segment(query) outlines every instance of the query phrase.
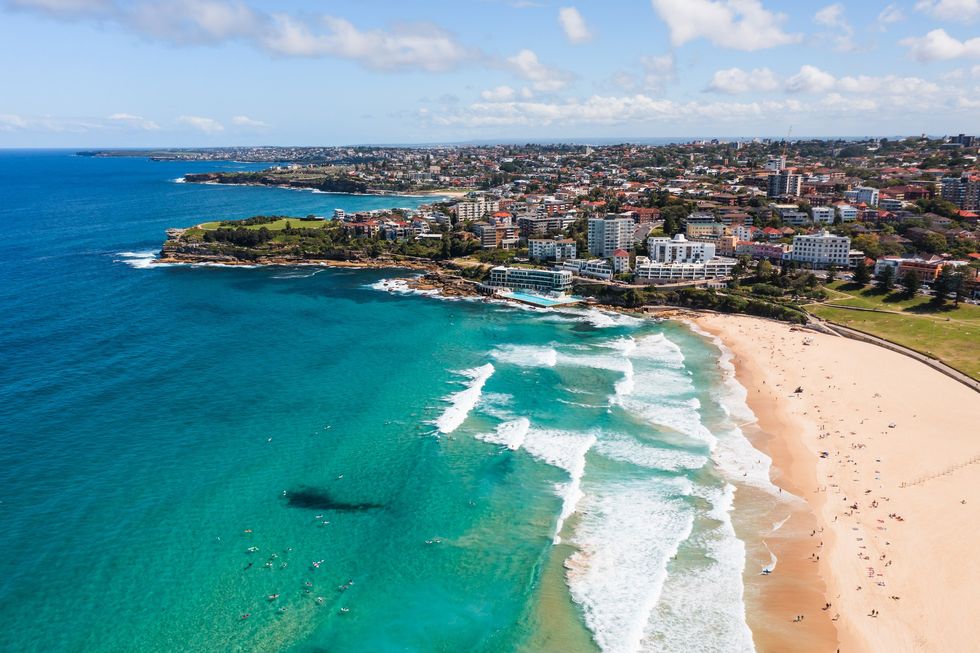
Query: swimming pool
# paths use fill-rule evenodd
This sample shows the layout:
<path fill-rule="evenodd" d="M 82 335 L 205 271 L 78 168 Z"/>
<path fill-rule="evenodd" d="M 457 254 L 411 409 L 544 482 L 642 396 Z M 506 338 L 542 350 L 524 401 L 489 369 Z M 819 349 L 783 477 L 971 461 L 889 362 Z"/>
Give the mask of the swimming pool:
<path fill-rule="evenodd" d="M 551 307 L 575 304 L 583 302 L 582 298 L 572 296 L 554 297 L 546 297 L 523 292 L 505 292 L 500 294 L 501 297 L 540 307 Z"/>

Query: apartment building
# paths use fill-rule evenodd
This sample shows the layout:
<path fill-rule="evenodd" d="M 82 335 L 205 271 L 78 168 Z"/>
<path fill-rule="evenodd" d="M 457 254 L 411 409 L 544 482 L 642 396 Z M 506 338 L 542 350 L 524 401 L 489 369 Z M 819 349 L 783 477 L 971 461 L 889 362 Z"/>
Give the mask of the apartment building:
<path fill-rule="evenodd" d="M 844 236 L 835 236 L 825 230 L 819 233 L 807 235 L 798 235 L 794 237 L 790 259 L 803 264 L 815 267 L 826 267 L 832 264 L 839 267 L 849 267 L 850 239 Z"/>

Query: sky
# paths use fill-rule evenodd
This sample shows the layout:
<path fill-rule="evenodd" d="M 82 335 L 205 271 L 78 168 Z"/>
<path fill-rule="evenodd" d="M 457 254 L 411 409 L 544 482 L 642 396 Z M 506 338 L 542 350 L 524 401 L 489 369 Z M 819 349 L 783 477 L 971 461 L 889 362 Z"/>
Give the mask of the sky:
<path fill-rule="evenodd" d="M 245 145 L 320 145 L 684 137 L 889 136 L 980 132 L 980 0 L 557 0 L 278 0 L 0 0 L 0 147 L 159 147 Z"/>

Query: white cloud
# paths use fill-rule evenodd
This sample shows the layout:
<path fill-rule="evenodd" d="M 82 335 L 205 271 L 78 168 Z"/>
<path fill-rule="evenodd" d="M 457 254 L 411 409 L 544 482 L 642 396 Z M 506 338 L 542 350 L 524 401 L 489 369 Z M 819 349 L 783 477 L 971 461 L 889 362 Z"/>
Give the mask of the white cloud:
<path fill-rule="evenodd" d="M 180 117 L 176 120 L 182 124 L 186 125 L 204 133 L 209 134 L 218 133 L 224 131 L 224 126 L 219 122 L 211 118 L 195 116 L 189 116 L 185 115 Z"/>
<path fill-rule="evenodd" d="M 780 85 L 779 81 L 771 70 L 767 68 L 758 68 L 748 71 L 735 67 L 716 71 L 708 85 L 707 90 L 719 93 L 730 94 L 736 94 L 750 92 L 764 92 L 776 90 Z"/>
<path fill-rule="evenodd" d="M 199 45 L 238 41 L 277 56 L 304 57 L 335 57 L 350 60 L 370 69 L 447 71 L 477 56 L 477 52 L 462 45 L 455 36 L 437 26 L 427 23 L 397 24 L 387 29 L 360 29 L 348 20 L 330 15 L 313 14 L 266 13 L 237 0 L 142 0 L 138 2 L 124 2 L 120 0 L 8 0 L 14 7 L 65 19 L 88 18 L 102 23 L 111 22 L 149 39 L 180 45 Z"/>
<path fill-rule="evenodd" d="M 569 73 L 550 67 L 540 62 L 535 52 L 525 48 L 517 54 L 506 59 L 512 70 L 522 78 L 530 82 L 533 90 L 543 92 L 554 92 L 563 89 L 568 83 L 571 77 Z"/>
<path fill-rule="evenodd" d="M 247 116 L 240 115 L 232 117 L 232 123 L 237 126 L 242 127 L 256 129 L 261 129 L 268 128 L 270 125 L 262 121 L 253 119 Z"/>
<path fill-rule="evenodd" d="M 894 4 L 889 4 L 881 11 L 877 18 L 877 23 L 881 26 L 890 25 L 905 20 L 906 17 L 902 9 L 898 6 Z"/>
<path fill-rule="evenodd" d="M 399 25 L 388 31 L 378 29 L 362 31 L 346 19 L 322 15 L 319 20 L 320 31 L 313 30 L 306 23 L 286 14 L 275 14 L 270 32 L 262 38 L 262 47 L 276 54 L 303 57 L 335 56 L 356 61 L 369 68 L 381 70 L 420 69 L 432 72 L 447 71 L 473 56 L 472 52 L 457 41 L 451 34 L 436 26 L 428 24 Z"/>
<path fill-rule="evenodd" d="M 649 90 L 658 93 L 662 92 L 665 85 L 676 78 L 676 70 L 675 59 L 672 53 L 658 56 L 645 56 L 640 59 L 644 70 L 643 79 L 644 86 Z"/>
<path fill-rule="evenodd" d="M 836 88 L 844 92 L 862 94 L 896 96 L 913 95 L 936 94 L 940 92 L 938 85 L 923 79 L 915 77 L 900 77 L 893 75 L 889 75 L 881 77 L 861 76 L 847 76 L 837 80 Z"/>
<path fill-rule="evenodd" d="M 89 15 L 96 15 L 111 12 L 114 8 L 112 0 L 8 0 L 7 5 L 15 9 L 32 10 L 63 18 L 74 18 Z"/>
<path fill-rule="evenodd" d="M 559 10 L 559 22 L 568 40 L 574 44 L 579 44 L 591 40 L 592 35 L 584 19 L 576 7 L 564 7 Z"/>
<path fill-rule="evenodd" d="M 132 128 L 153 131 L 160 129 L 159 125 L 155 122 L 140 116 L 124 113 L 115 113 L 106 118 L 111 122 Z"/>
<path fill-rule="evenodd" d="M 819 93 L 828 91 L 834 87 L 836 80 L 834 76 L 819 69 L 811 65 L 803 65 L 799 72 L 788 79 L 786 83 L 786 90 L 795 93 Z"/>
<path fill-rule="evenodd" d="M 928 13 L 937 19 L 960 22 L 968 22 L 980 16 L 980 0 L 919 0 L 915 6 L 916 10 Z"/>
<path fill-rule="evenodd" d="M 516 93 L 514 89 L 506 85 L 502 85 L 494 88 L 482 91 L 480 97 L 484 100 L 492 102 L 508 101 L 514 99 Z"/>
<path fill-rule="evenodd" d="M 27 120 L 19 115 L 11 114 L 0 114 L 0 131 L 12 131 L 26 129 L 29 125 Z"/>
<path fill-rule="evenodd" d="M 965 41 L 961 41 L 951 36 L 943 29 L 934 29 L 922 37 L 912 37 L 904 39 L 899 43 L 909 48 L 911 55 L 919 61 L 927 62 L 963 58 L 980 57 L 980 36 Z"/>
<path fill-rule="evenodd" d="M 818 35 L 819 39 L 833 41 L 835 50 L 842 52 L 851 52 L 858 49 L 853 40 L 854 30 L 844 16 L 845 8 L 842 4 L 837 3 L 826 6 L 815 13 L 814 19 L 816 23 L 828 28 L 830 31 Z"/>
<path fill-rule="evenodd" d="M 651 0 L 654 9 L 669 27 L 672 45 L 679 46 L 699 38 L 704 38 L 718 46 L 745 51 L 754 51 L 801 41 L 801 35 L 786 33 L 781 27 L 787 18 L 784 14 L 771 12 L 765 9 L 760 0 Z"/>
<path fill-rule="evenodd" d="M 818 11 L 814 16 L 814 21 L 819 24 L 829 27 L 837 27 L 844 23 L 843 17 L 844 11 L 843 5 L 839 3 L 835 3 L 827 6 Z"/>

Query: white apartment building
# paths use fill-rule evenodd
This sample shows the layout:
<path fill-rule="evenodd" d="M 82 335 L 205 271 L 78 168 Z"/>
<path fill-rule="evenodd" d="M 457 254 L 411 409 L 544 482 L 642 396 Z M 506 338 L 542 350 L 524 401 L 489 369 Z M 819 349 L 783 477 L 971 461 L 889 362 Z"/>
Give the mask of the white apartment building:
<path fill-rule="evenodd" d="M 576 259 L 566 259 L 562 264 L 561 269 L 575 275 L 606 280 L 612 279 L 614 273 L 613 268 L 606 259 L 592 259 L 588 260 Z"/>
<path fill-rule="evenodd" d="M 843 236 L 835 236 L 825 230 L 818 234 L 794 236 L 793 247 L 790 257 L 791 260 L 816 267 L 825 267 L 831 264 L 844 268 L 849 266 L 850 238 Z"/>
<path fill-rule="evenodd" d="M 529 257 L 534 260 L 550 260 L 561 261 L 567 259 L 574 259 L 577 254 L 575 241 L 572 239 L 528 239 Z"/>
<path fill-rule="evenodd" d="M 588 225 L 588 248 L 590 254 L 604 258 L 612 256 L 617 249 L 632 250 L 635 228 L 635 224 L 632 217 L 625 217 L 617 215 L 608 215 L 602 218 L 590 218 Z"/>
<path fill-rule="evenodd" d="M 766 164 L 765 169 L 772 172 L 779 172 L 786 168 L 786 157 L 783 156 L 774 157 L 770 156 Z"/>
<path fill-rule="evenodd" d="M 819 206 L 817 207 L 812 207 L 812 217 L 814 223 L 821 224 L 833 224 L 836 216 L 836 211 L 834 206 Z"/>
<path fill-rule="evenodd" d="M 665 283 L 692 280 L 698 280 L 729 276 L 737 261 L 733 259 L 717 257 L 703 263 L 668 263 L 653 261 L 649 261 L 637 266 L 635 273 L 635 280 L 640 283 L 647 282 Z"/>
<path fill-rule="evenodd" d="M 864 203 L 870 207 L 877 207 L 879 203 L 879 189 L 868 187 L 858 187 L 854 190 L 857 192 L 856 203 Z"/>
<path fill-rule="evenodd" d="M 484 196 L 478 198 L 461 202 L 455 205 L 454 209 L 459 221 L 476 220 L 480 220 L 495 212 L 499 209 L 499 201 L 495 198 Z"/>
<path fill-rule="evenodd" d="M 496 287 L 503 287 L 515 290 L 527 290 L 543 292 L 566 292 L 571 290 L 573 273 L 566 270 L 548 270 L 517 268 L 499 266 L 491 269 L 488 285 Z"/>
<path fill-rule="evenodd" d="M 678 262 L 683 263 L 702 263 L 715 257 L 716 247 L 715 243 L 689 241 L 683 234 L 677 234 L 673 238 L 661 237 L 652 237 L 647 239 L 647 245 L 649 257 L 653 262 L 670 263 Z"/>
<path fill-rule="evenodd" d="M 857 220 L 858 210 L 856 207 L 846 204 L 841 204 L 836 206 L 837 211 L 841 217 L 842 222 L 852 222 Z"/>

